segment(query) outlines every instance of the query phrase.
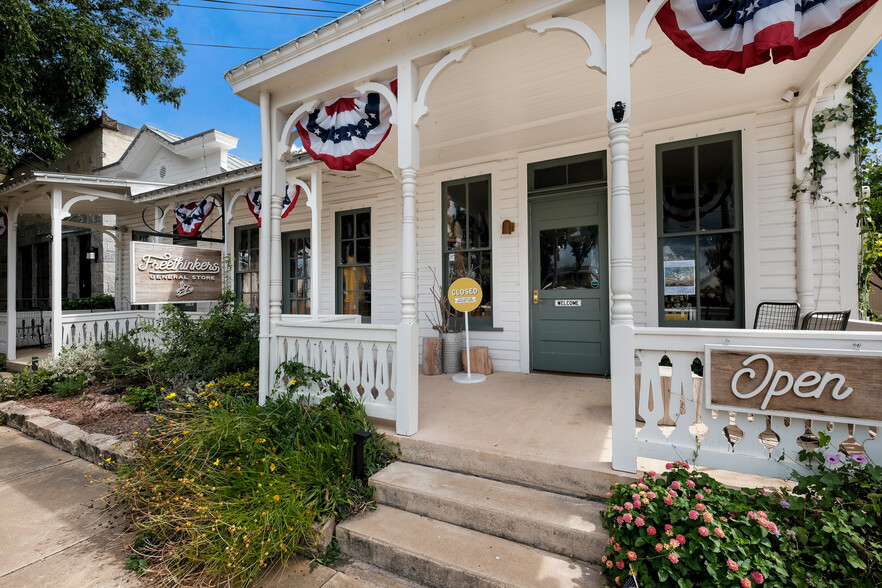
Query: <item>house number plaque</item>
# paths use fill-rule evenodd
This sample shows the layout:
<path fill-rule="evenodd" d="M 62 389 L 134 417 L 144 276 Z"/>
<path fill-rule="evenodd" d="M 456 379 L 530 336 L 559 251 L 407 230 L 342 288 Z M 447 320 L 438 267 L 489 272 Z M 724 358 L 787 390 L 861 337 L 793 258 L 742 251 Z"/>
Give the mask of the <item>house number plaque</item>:
<path fill-rule="evenodd" d="M 706 346 L 705 387 L 708 407 L 715 409 L 731 409 L 756 413 L 809 418 L 827 417 L 862 423 L 882 420 L 882 352 L 870 351 L 856 351 L 852 353 L 835 350 L 717 346 Z"/>

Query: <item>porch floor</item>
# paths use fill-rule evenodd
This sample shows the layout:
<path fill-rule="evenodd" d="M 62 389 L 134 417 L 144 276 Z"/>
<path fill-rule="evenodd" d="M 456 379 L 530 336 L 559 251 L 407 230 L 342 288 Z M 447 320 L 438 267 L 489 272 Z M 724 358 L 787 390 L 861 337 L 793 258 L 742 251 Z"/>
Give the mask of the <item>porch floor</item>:
<path fill-rule="evenodd" d="M 611 425 L 610 380 L 601 377 L 536 373 L 529 374 L 498 372 L 488 376 L 485 382 L 478 384 L 456 384 L 451 375 L 419 376 L 419 430 L 411 439 L 531 461 L 611 473 Z M 396 439 L 394 423 L 387 421 L 377 421 L 379 430 Z"/>

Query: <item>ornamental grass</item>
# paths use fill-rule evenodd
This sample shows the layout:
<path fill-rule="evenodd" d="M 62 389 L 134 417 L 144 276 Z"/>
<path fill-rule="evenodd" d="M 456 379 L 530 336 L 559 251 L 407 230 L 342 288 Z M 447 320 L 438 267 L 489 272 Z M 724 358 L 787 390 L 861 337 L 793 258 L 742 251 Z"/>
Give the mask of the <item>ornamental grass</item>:
<path fill-rule="evenodd" d="M 253 399 L 256 380 L 253 374 L 229 376 L 195 391 L 184 389 L 164 392 L 167 407 L 139 442 L 139 461 L 121 471 L 116 492 L 131 507 L 132 517 L 139 532 L 135 557 L 159 581 L 171 584 L 249 585 L 268 564 L 316 545 L 318 525 L 328 517 L 342 518 L 367 506 L 373 495 L 366 483 L 355 478 L 352 470 L 353 434 L 360 429 L 373 433 L 365 448 L 365 465 L 368 476 L 394 459 L 393 444 L 377 433 L 358 402 L 324 375 L 310 372 L 310 377 L 320 382 L 324 393 L 321 399 L 273 399 L 260 407 Z"/>

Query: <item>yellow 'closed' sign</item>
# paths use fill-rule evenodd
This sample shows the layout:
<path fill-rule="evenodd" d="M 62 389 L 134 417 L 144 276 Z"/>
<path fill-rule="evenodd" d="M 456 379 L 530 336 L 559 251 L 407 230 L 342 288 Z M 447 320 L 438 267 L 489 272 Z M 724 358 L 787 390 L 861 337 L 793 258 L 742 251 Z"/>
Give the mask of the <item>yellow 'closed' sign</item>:
<path fill-rule="evenodd" d="M 448 300 L 450 304 L 455 310 L 463 312 L 469 312 L 474 310 L 481 304 L 482 298 L 482 290 L 479 284 L 474 280 L 470 278 L 461 278 L 452 283 L 448 291 Z"/>

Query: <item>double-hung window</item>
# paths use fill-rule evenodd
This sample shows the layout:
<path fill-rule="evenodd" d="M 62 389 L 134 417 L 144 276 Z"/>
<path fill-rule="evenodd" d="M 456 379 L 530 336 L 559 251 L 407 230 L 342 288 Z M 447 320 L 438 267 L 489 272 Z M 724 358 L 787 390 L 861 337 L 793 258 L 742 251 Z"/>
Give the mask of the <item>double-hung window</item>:
<path fill-rule="evenodd" d="M 443 254 L 442 287 L 446 290 L 452 282 L 461 277 L 469 277 L 477 281 L 482 288 L 483 300 L 480 306 L 470 314 L 476 319 L 471 325 L 477 328 L 492 328 L 492 303 L 493 299 L 492 280 L 491 208 L 490 187 L 490 175 L 446 182 L 442 184 L 443 206 L 442 250 Z"/>
<path fill-rule="evenodd" d="M 336 218 L 337 250 L 336 261 L 337 279 L 337 300 L 336 307 L 338 313 L 361 315 L 363 322 L 370 322 L 371 312 L 371 214 L 369 209 L 339 212 Z"/>
<path fill-rule="evenodd" d="M 741 155 L 740 134 L 730 133 L 657 146 L 659 307 L 659 325 L 667 326 L 743 327 L 743 316 Z"/>
<path fill-rule="evenodd" d="M 237 298 L 244 303 L 250 312 L 257 312 L 258 308 L 259 276 L 259 230 L 257 226 L 239 228 L 236 230 L 235 269 L 235 286 Z"/>

